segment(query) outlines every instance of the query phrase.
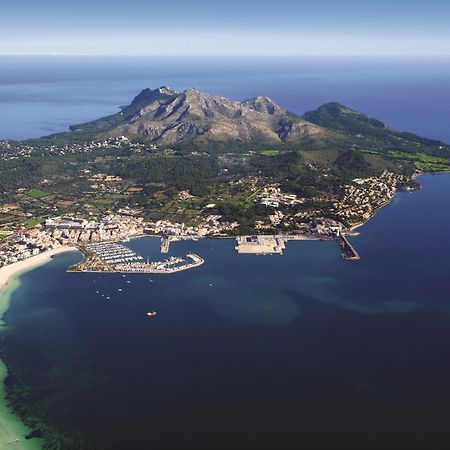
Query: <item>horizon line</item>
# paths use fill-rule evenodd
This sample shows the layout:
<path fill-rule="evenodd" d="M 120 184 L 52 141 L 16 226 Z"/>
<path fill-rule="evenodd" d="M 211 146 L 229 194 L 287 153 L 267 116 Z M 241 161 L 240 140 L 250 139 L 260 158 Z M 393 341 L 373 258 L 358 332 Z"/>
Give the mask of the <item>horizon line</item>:
<path fill-rule="evenodd" d="M 263 57 L 277 57 L 281 58 L 298 57 L 371 57 L 375 58 L 384 57 L 394 58 L 399 57 L 405 58 L 424 57 L 450 57 L 450 53 L 431 53 L 423 54 L 419 53 L 415 54 L 367 54 L 363 53 L 347 54 L 310 54 L 306 53 L 292 54 L 260 54 L 256 53 L 240 54 L 202 54 L 176 54 L 144 54 L 116 53 L 118 54 L 102 53 L 95 54 L 87 53 L 0 53 L 0 57 L 13 56 L 21 57 L 34 56 L 59 57 L 69 56 L 78 57 L 82 56 L 85 57 Z"/>

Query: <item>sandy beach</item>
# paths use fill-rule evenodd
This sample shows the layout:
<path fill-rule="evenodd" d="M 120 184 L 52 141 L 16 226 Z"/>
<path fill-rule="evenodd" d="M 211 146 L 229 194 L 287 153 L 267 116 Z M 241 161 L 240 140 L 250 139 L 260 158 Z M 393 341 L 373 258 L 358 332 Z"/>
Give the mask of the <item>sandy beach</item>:
<path fill-rule="evenodd" d="M 4 382 L 7 376 L 7 369 L 4 363 L 0 359 L 0 447 L 11 448 L 25 450 L 33 450 L 41 448 L 41 444 L 39 439 L 24 439 L 31 431 L 26 427 L 18 417 L 13 414 L 7 402 L 5 393 Z M 2 319 L 9 306 L 11 293 L 19 284 L 15 277 L 34 268 L 50 261 L 52 256 L 62 253 L 79 250 L 75 247 L 63 246 L 58 248 L 45 252 L 22 261 L 0 268 L 0 330 L 4 328 L 4 323 Z"/>
<path fill-rule="evenodd" d="M 17 262 L 0 268 L 0 289 L 1 289 L 8 284 L 8 280 L 14 275 L 23 272 L 40 265 L 44 264 L 50 260 L 52 256 L 62 253 L 73 251 L 78 251 L 77 247 L 69 246 L 62 246 L 55 249 L 50 250 L 39 254 L 22 261 Z"/>

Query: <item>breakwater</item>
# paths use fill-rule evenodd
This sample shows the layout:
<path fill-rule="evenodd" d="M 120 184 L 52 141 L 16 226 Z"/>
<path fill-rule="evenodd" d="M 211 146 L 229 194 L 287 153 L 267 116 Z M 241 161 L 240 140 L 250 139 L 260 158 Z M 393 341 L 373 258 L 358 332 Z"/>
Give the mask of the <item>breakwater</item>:
<path fill-rule="evenodd" d="M 339 246 L 341 250 L 341 255 L 343 259 L 348 260 L 359 260 L 360 258 L 359 254 L 357 252 L 353 246 L 344 235 L 340 234 L 339 234 L 336 239 Z"/>

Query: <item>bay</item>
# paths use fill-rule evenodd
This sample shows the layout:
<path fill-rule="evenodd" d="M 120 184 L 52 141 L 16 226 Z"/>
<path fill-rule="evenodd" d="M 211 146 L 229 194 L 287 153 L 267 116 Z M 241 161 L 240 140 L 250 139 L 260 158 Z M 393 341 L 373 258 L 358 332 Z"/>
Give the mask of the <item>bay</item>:
<path fill-rule="evenodd" d="M 13 399 L 29 412 L 39 411 L 43 420 L 71 442 L 88 441 L 97 449 L 146 448 L 307 448 L 311 449 L 334 448 L 446 448 L 450 442 L 447 424 L 450 395 L 450 298 L 448 294 L 450 230 L 449 174 L 423 176 L 418 179 L 425 187 L 413 193 L 402 193 L 360 230 L 361 235 L 352 239 L 363 259 L 355 263 L 342 260 L 335 242 L 290 242 L 283 256 L 238 256 L 230 239 L 189 241 L 172 244 L 170 254 L 179 256 L 193 250 L 207 261 L 197 269 L 170 275 L 141 275 L 81 274 L 65 273 L 66 268 L 80 258 L 77 254 L 65 254 L 21 277 L 21 287 L 12 294 L 10 310 L 6 314 L 7 329 L 3 334 L 6 360 L 11 371 L 8 387 Z M 145 257 L 162 259 L 157 238 L 144 238 L 126 243 Z M 157 318 L 146 317 L 146 311 L 157 310 Z"/>

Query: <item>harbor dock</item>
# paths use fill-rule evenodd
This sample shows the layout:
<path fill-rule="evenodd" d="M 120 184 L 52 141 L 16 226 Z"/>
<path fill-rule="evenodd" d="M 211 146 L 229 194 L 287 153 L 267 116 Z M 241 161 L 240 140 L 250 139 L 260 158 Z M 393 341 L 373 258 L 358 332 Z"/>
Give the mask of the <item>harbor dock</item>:
<path fill-rule="evenodd" d="M 240 254 L 259 254 L 263 255 L 276 254 L 282 254 L 285 247 L 285 239 L 276 236 L 264 235 L 254 235 L 252 236 L 239 236 L 237 239 L 237 246 L 235 247 L 236 251 Z"/>
<path fill-rule="evenodd" d="M 239 254 L 271 255 L 276 254 L 282 255 L 288 241 L 296 240 L 333 240 L 335 238 L 340 248 L 342 258 L 346 260 L 355 261 L 361 258 L 353 246 L 348 240 L 346 236 L 341 233 L 337 233 L 337 235 L 324 238 L 312 235 L 298 234 L 264 235 L 260 235 L 240 236 L 236 238 L 237 244 L 235 248 Z"/>
<path fill-rule="evenodd" d="M 286 247 L 286 242 L 293 241 L 318 240 L 318 237 L 301 234 L 280 234 L 278 235 L 258 235 L 240 236 L 236 238 L 236 245 L 235 250 L 240 254 L 252 254 L 267 255 L 278 254 L 282 255 Z"/>

